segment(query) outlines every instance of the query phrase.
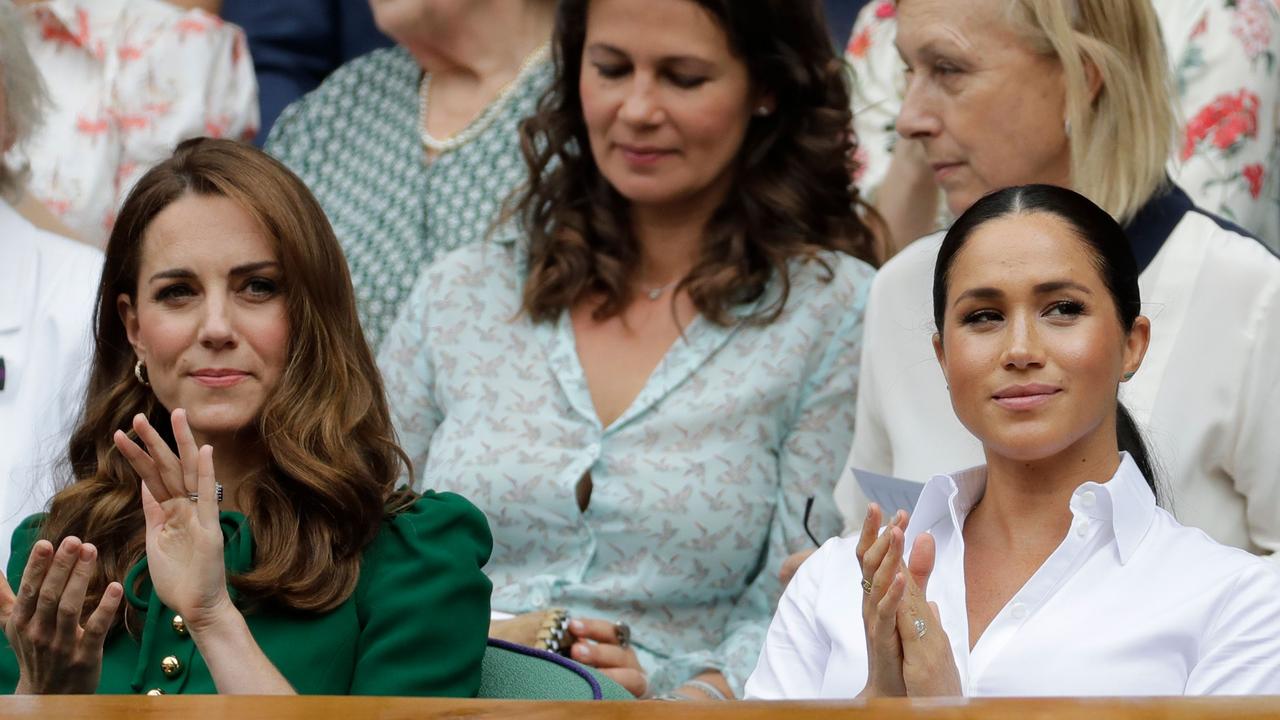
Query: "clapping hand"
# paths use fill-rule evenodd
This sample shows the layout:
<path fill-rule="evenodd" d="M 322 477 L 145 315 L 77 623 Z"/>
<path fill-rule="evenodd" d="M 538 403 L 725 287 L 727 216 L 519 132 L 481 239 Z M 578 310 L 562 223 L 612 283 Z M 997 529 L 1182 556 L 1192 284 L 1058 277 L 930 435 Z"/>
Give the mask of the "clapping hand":
<path fill-rule="evenodd" d="M 932 534 L 924 533 L 917 537 L 912 549 L 903 597 L 898 605 L 896 619 L 903 655 L 902 666 L 904 682 L 909 696 L 917 697 L 936 696 L 961 696 L 963 692 L 949 637 L 943 628 L 937 603 L 927 601 L 925 591 L 935 563 L 936 547 Z"/>
<path fill-rule="evenodd" d="M 936 547 L 932 534 L 922 533 L 915 539 L 908 564 L 902 563 L 908 514 L 900 510 L 884 532 L 877 535 L 881 518 L 879 506 L 871 504 L 857 548 L 863 576 L 863 614 L 868 650 L 868 682 L 861 696 L 920 696 L 961 695 L 962 691 L 948 636 L 943 629 L 937 605 L 926 600 L 926 589 L 935 565 Z"/>
<path fill-rule="evenodd" d="M 170 417 L 178 451 L 175 455 L 144 415 L 134 417 L 133 428 L 146 450 L 118 430 L 113 442 L 142 479 L 141 493 L 146 529 L 146 548 L 150 577 L 162 602 L 182 615 L 193 633 L 234 609 L 227 589 L 212 448 L 207 445 L 198 448 L 183 409 L 175 409 Z"/>
<path fill-rule="evenodd" d="M 884 532 L 880 533 L 882 514 L 879 506 L 873 503 L 869 506 L 857 547 L 857 555 L 861 568 L 862 610 L 868 657 L 868 679 L 860 697 L 906 696 L 907 690 L 903 675 L 902 645 L 897 630 L 898 609 L 905 591 L 905 582 L 901 572 L 905 529 L 908 521 L 907 513 L 898 511 Z"/>
<path fill-rule="evenodd" d="M 16 694 L 39 693 L 92 693 L 97 689 L 102 667 L 103 644 L 123 597 L 123 587 L 114 581 L 107 586 L 97 607 L 82 624 L 83 608 L 88 587 L 95 572 L 97 548 L 74 537 L 66 537 L 56 550 L 48 540 L 38 540 L 32 549 L 15 597 L 6 579 L 0 576 L 0 617 L 6 637 L 17 658 L 20 676 L 15 690 Z"/>

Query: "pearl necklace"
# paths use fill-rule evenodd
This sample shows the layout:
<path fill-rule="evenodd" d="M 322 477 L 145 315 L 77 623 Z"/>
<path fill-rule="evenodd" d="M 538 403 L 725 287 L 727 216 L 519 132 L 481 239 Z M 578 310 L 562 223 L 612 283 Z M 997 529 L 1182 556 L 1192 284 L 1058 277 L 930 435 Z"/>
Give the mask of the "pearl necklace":
<path fill-rule="evenodd" d="M 427 131 L 428 104 L 430 81 L 430 74 L 424 72 L 419 87 L 419 126 L 421 142 L 425 149 L 438 155 L 452 151 L 472 141 L 490 127 L 498 117 L 498 109 L 502 107 L 509 96 L 528 72 L 536 65 L 542 62 L 549 54 L 550 42 L 548 41 L 537 48 L 525 58 L 512 80 L 502 87 L 493 101 L 463 129 L 451 136 L 441 139 L 436 138 Z"/>

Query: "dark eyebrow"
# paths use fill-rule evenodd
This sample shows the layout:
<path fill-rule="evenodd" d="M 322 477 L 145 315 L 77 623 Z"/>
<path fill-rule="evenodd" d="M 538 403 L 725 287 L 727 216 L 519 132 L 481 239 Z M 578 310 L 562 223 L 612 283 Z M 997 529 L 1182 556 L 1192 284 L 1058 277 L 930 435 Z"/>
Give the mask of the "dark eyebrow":
<path fill-rule="evenodd" d="M 1070 280 L 1058 280 L 1038 284 L 1032 290 L 1037 294 L 1046 294 L 1060 291 L 1066 289 L 1076 290 L 1085 294 L 1092 294 L 1088 288 L 1080 284 Z"/>
<path fill-rule="evenodd" d="M 279 263 L 275 261 L 261 261 L 237 266 L 231 269 L 230 275 L 234 276 L 249 274 L 270 268 L 279 268 Z M 186 268 L 175 268 L 158 272 L 151 276 L 149 282 L 168 279 L 191 279 L 195 277 L 195 273 L 191 270 Z"/>
<path fill-rule="evenodd" d="M 665 64 L 672 64 L 684 62 L 689 63 L 693 63 L 705 66 L 711 66 L 712 62 L 703 58 L 690 55 L 672 55 L 660 57 L 660 63 Z M 604 43 L 597 42 L 592 44 L 585 49 L 588 51 L 598 49 L 623 57 L 629 57 L 625 51 L 617 47 Z"/>
<path fill-rule="evenodd" d="M 249 274 L 267 269 L 279 269 L 279 262 L 268 260 L 236 266 L 231 269 L 230 274 L 234 276 Z"/>
<path fill-rule="evenodd" d="M 176 269 L 171 269 L 158 272 L 151 276 L 149 282 L 154 282 L 158 280 L 169 279 L 192 279 L 195 275 L 191 270 L 183 268 Z"/>
<path fill-rule="evenodd" d="M 601 50 L 615 54 L 625 56 L 626 53 L 614 46 L 604 43 L 596 42 L 586 47 L 586 51 L 597 50 Z"/>
<path fill-rule="evenodd" d="M 967 290 L 959 295 L 953 303 L 953 307 L 966 298 L 973 298 L 981 300 L 992 300 L 1001 298 L 1005 295 L 1001 290 L 989 287 L 980 287 Z"/>
<path fill-rule="evenodd" d="M 1067 289 L 1071 289 L 1087 294 L 1092 294 L 1088 288 L 1071 280 L 1055 280 L 1038 284 L 1033 287 L 1033 292 L 1038 295 L 1048 294 Z M 967 290 L 959 295 L 953 303 L 953 307 L 966 298 L 973 298 L 981 300 L 994 300 L 1004 297 L 1003 291 L 990 287 L 980 287 Z"/>

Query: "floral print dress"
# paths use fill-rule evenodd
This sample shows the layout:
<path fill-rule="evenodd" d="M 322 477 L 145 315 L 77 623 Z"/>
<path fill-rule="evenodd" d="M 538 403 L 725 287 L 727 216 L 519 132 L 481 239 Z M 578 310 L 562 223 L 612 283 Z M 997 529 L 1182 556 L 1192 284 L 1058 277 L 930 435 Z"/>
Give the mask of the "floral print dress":
<path fill-rule="evenodd" d="M 30 169 L 29 190 L 58 218 L 91 245 L 104 245 L 126 195 L 149 168 L 169 156 L 179 141 L 200 136 L 251 139 L 257 132 L 259 117 L 256 79 L 242 30 L 200 10 L 185 11 L 163 0 L 47 0 L 23 8 L 25 41 L 52 97 L 42 125 L 25 146 L 11 151 L 4 160 L 13 170 Z"/>

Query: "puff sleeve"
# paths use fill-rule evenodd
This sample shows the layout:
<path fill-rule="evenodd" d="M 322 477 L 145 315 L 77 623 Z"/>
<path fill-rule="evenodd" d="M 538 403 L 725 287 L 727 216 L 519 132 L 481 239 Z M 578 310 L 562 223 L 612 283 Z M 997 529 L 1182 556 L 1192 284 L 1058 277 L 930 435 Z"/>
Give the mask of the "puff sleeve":
<path fill-rule="evenodd" d="M 474 697 L 479 688 L 481 665 L 488 633 L 491 583 L 481 570 L 492 550 L 492 537 L 482 512 L 458 494 L 428 492 L 411 507 L 390 519 L 366 551 L 356 592 L 357 612 L 360 629 L 355 670 L 350 690 L 351 695 L 434 696 Z"/>

